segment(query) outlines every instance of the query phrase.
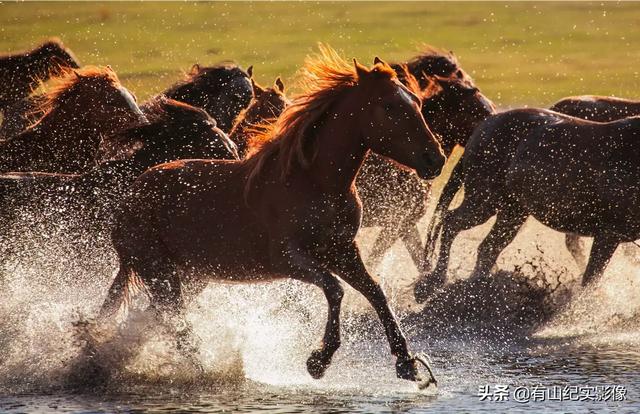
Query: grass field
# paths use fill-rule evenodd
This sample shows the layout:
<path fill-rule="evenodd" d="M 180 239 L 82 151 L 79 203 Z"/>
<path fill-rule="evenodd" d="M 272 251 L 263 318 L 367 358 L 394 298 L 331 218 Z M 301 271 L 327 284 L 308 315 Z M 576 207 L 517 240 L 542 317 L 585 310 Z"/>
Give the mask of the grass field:
<path fill-rule="evenodd" d="M 230 58 L 245 66 L 254 65 L 257 79 L 265 84 L 279 75 L 290 81 L 305 55 L 312 51 L 318 41 L 325 41 L 345 54 L 370 62 L 375 54 L 392 61 L 411 57 L 422 42 L 454 50 L 467 71 L 472 74 L 483 91 L 500 106 L 546 106 L 562 96 L 585 93 L 608 94 L 638 98 L 640 87 L 640 3 L 384 3 L 255 3 L 232 2 L 224 3 L 0 3 L 0 50 L 8 52 L 28 48 L 49 36 L 59 36 L 75 51 L 83 63 L 111 64 L 127 85 L 143 98 L 160 91 L 180 77 L 181 72 L 196 62 L 207 64 Z"/>

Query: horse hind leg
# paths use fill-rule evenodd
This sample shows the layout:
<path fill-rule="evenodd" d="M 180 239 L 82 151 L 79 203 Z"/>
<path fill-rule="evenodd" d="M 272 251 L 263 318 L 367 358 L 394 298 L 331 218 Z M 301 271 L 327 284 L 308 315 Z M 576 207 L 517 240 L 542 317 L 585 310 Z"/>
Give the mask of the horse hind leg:
<path fill-rule="evenodd" d="M 586 287 L 586 286 L 594 284 L 601 276 L 614 253 L 620 242 L 617 238 L 609 235 L 595 235 L 594 240 L 586 270 L 583 275 L 582 286 Z"/>
<path fill-rule="evenodd" d="M 567 233 L 565 236 L 565 244 L 568 250 L 572 256 L 577 265 L 581 269 L 585 269 L 587 265 L 587 260 L 588 258 L 585 252 L 586 250 L 584 239 L 577 235 L 573 233 Z"/>
<path fill-rule="evenodd" d="M 461 231 L 470 229 L 483 223 L 489 219 L 495 212 L 491 204 L 487 203 L 476 202 L 469 197 L 465 197 L 464 201 L 458 208 L 448 211 L 444 214 L 442 228 L 443 228 L 438 259 L 434 271 L 430 274 L 424 273 L 416 283 L 414 287 L 414 292 L 415 298 L 418 303 L 423 303 L 436 289 L 444 284 L 449 262 L 451 248 L 454 240 Z"/>
<path fill-rule="evenodd" d="M 496 262 L 501 252 L 511 243 L 518 233 L 528 216 L 526 212 L 519 207 L 512 207 L 499 211 L 494 225 L 489 233 L 481 243 L 478 248 L 478 255 L 476 265 L 473 274 L 476 278 L 488 275 L 492 267 Z"/>

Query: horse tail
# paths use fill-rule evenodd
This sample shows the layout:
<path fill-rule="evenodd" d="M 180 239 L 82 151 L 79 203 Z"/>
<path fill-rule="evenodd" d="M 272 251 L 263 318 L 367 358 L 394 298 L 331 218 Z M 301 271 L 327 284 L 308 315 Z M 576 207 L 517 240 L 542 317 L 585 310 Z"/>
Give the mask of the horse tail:
<path fill-rule="evenodd" d="M 98 320 L 103 321 L 122 311 L 125 319 L 128 312 L 128 308 L 132 297 L 141 291 L 146 291 L 146 287 L 143 282 L 134 270 L 128 264 L 121 260 L 120 268 L 110 288 L 106 298 L 100 310 Z"/>
<path fill-rule="evenodd" d="M 427 255 L 434 251 L 436 242 L 439 236 L 442 226 L 443 213 L 447 210 L 455 196 L 463 184 L 464 174 L 464 152 L 451 172 L 449 179 L 445 185 L 438 200 L 434 213 L 428 227 L 427 234 L 427 240 L 425 246 L 425 263 L 427 263 Z"/>

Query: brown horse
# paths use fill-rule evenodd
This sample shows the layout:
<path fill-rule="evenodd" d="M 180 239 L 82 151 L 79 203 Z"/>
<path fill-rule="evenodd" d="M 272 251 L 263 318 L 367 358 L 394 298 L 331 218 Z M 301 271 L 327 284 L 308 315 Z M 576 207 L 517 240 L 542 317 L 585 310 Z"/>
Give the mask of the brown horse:
<path fill-rule="evenodd" d="M 167 97 L 204 109 L 215 119 L 219 128 L 228 133 L 238 115 L 249 103 L 252 97 L 251 68 L 245 71 L 235 64 L 229 63 L 224 63 L 208 67 L 194 64 L 185 79 L 177 83 L 161 94 Z"/>
<path fill-rule="evenodd" d="M 573 97 L 563 98 L 549 109 L 568 115 L 583 119 L 601 122 L 607 122 L 622 119 L 627 117 L 640 115 L 640 101 L 611 97 L 586 95 Z M 429 226 L 425 254 L 425 263 L 427 262 L 426 258 L 435 250 L 435 244 L 441 229 L 442 222 L 441 218 L 444 211 L 448 208 L 457 192 L 462 186 L 464 170 L 463 163 L 459 162 L 453 171 L 439 198 L 434 214 Z M 587 257 L 584 252 L 585 248 L 581 238 L 577 234 L 567 233 L 565 237 L 566 246 L 580 268 L 585 268 Z"/>
<path fill-rule="evenodd" d="M 41 224 L 45 226 L 53 222 L 57 228 L 62 223 L 70 240 L 85 240 L 89 236 L 109 230 L 114 208 L 125 195 L 132 182 L 147 169 L 155 165 L 179 159 L 205 158 L 210 159 L 237 159 L 236 147 L 221 130 L 215 126 L 215 122 L 204 110 L 161 97 L 148 106 L 149 123 L 141 126 L 133 126 L 111 138 L 117 148 L 112 154 L 133 152 L 124 159 L 103 162 L 84 174 L 16 173 L 0 175 L 0 206 L 2 223 L 13 220 L 12 213 L 18 211 L 23 212 L 26 208 L 32 213 L 27 215 L 30 227 Z M 2 225 L 2 231 L 10 230 L 17 226 Z M 10 247 L 11 243 L 3 243 L 4 248 Z M 26 225 L 21 223 L 18 232 Z"/>
<path fill-rule="evenodd" d="M 103 139 L 133 124 L 143 123 L 147 120 L 136 103 L 133 95 L 121 85 L 114 71 L 109 68 L 86 67 L 78 70 L 68 70 L 62 77 L 55 79 L 55 83 L 41 100 L 41 106 L 38 111 L 42 114 L 39 120 L 25 131 L 11 139 L 0 143 L 0 171 L 34 171 L 76 173 L 85 171 L 95 164 L 96 151 Z"/>
<path fill-rule="evenodd" d="M 427 89 L 431 83 L 429 77 L 434 76 L 439 76 L 448 78 L 455 77 L 466 82 L 473 87 L 474 83 L 470 76 L 461 68 L 457 59 L 452 51 L 448 51 L 429 45 L 425 45 L 421 53 L 404 63 L 397 63 L 391 65 L 398 75 L 399 80 L 407 86 L 408 79 L 405 75 L 405 70 L 417 80 L 420 89 Z"/>
<path fill-rule="evenodd" d="M 619 243 L 640 238 L 640 222 L 637 183 L 640 178 L 640 147 L 638 139 L 640 132 L 640 116 L 606 123 L 592 122 L 541 109 L 517 109 L 490 117 L 477 128 L 468 143 L 462 160 L 465 194 L 462 205 L 444 214 L 439 258 L 434 271 L 415 285 L 416 300 L 425 301 L 432 291 L 445 282 L 451 244 L 459 232 L 483 223 L 497 213 L 497 219 L 492 229 L 480 245 L 474 275 L 486 276 L 500 253 L 513 239 L 529 214 L 555 230 L 595 237 L 588 265 L 583 277 L 583 286 L 593 282 L 600 276 Z"/>
<path fill-rule="evenodd" d="M 557 112 L 588 120 L 600 122 L 608 122 L 634 116 L 640 115 L 640 101 L 633 100 L 614 97 L 586 95 L 564 98 L 554 104 L 550 109 Z"/>
<path fill-rule="evenodd" d="M 262 145 L 243 161 L 182 161 L 161 165 L 147 171 L 133 185 L 131 198 L 124 203 L 112 239 L 120 261 L 120 268 L 100 313 L 101 319 L 113 314 L 126 298 L 127 285 L 132 277 L 143 281 L 151 294 L 152 307 L 161 313 L 176 314 L 183 307 L 182 282 L 204 286 L 210 278 L 248 283 L 288 277 L 314 284 L 323 289 L 329 305 L 327 324 L 321 348 L 313 352 L 307 362 L 308 371 L 315 379 L 323 375 L 340 343 L 339 316 L 343 291 L 336 274 L 365 296 L 376 310 L 384 326 L 393 354 L 397 356 L 396 368 L 399 378 L 419 381 L 417 359 L 410 354 L 405 338 L 382 290 L 364 267 L 355 238 L 360 222 L 360 205 L 354 183 L 356 174 L 370 149 L 415 169 L 423 179 L 438 175 L 445 161 L 439 144 L 429 130 L 420 112 L 420 100 L 398 81 L 393 70 L 377 58 L 370 70 L 356 63 L 352 67 L 329 48 L 321 48 L 321 56 L 307 59 L 301 85 L 305 90 L 262 135 Z"/>
<path fill-rule="evenodd" d="M 403 241 L 417 268 L 421 270 L 423 266 L 423 249 L 417 224 L 426 212 L 426 202 L 431 184 L 422 181 L 412 173 L 399 168 L 393 163 L 373 153 L 365 163 L 357 181 L 357 186 L 363 202 L 363 227 L 382 226 L 382 228 L 374 243 L 368 258 L 368 266 L 377 266 L 387 251 L 399 239 Z M 429 76 L 430 85 L 422 96 L 422 113 L 431 130 L 438 136 L 446 156 L 450 155 L 456 145 L 464 147 L 477 124 L 495 112 L 493 104 L 474 86 L 456 76 L 445 78 L 437 76 Z M 416 86 L 411 74 L 405 73 L 405 78 Z"/>
<path fill-rule="evenodd" d="M 38 86 L 41 81 L 46 80 L 51 76 L 58 76 L 64 68 L 79 68 L 78 61 L 70 50 L 65 48 L 59 39 L 53 38 L 29 51 L 20 53 L 0 55 L 0 112 L 4 112 L 8 107 L 25 98 Z"/>
<path fill-rule="evenodd" d="M 601 122 L 608 122 L 633 116 L 640 116 L 640 101 L 633 100 L 614 97 L 586 95 L 565 98 L 554 104 L 550 109 L 565 114 L 584 119 Z M 575 234 L 567 233 L 565 239 L 567 248 L 577 263 L 583 269 L 586 265 L 587 257 L 584 244 L 581 238 Z"/>
<path fill-rule="evenodd" d="M 284 84 L 278 76 L 273 87 L 263 88 L 252 80 L 253 90 L 253 97 L 248 107 L 241 112 L 236 119 L 229 136 L 237 144 L 239 154 L 242 158 L 246 155 L 249 145 L 250 138 L 261 125 L 277 118 L 283 111 L 286 106 L 290 103 L 284 94 Z"/>

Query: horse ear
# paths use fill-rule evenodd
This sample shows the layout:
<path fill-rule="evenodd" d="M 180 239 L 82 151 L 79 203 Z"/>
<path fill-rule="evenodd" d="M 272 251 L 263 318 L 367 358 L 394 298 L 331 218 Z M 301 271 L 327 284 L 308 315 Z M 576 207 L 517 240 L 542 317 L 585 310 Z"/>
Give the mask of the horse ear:
<path fill-rule="evenodd" d="M 275 81 L 275 85 L 276 89 L 280 91 L 280 92 L 284 92 L 285 88 L 284 84 L 280 77 L 278 77 Z"/>
<path fill-rule="evenodd" d="M 370 72 L 366 67 L 362 65 L 354 58 L 353 61 L 356 72 L 357 75 L 359 79 L 362 78 L 366 77 Z"/>
<path fill-rule="evenodd" d="M 263 94 L 265 91 L 266 90 L 259 85 L 258 85 L 253 78 L 251 78 L 251 82 L 253 89 L 253 94 L 256 98 Z"/>
<path fill-rule="evenodd" d="M 456 76 L 457 77 L 461 79 L 465 77 L 464 76 L 462 69 L 458 69 L 455 74 Z"/>
<path fill-rule="evenodd" d="M 380 64 L 385 65 L 387 64 L 381 59 L 377 56 L 374 59 L 374 65 Z"/>
<path fill-rule="evenodd" d="M 75 75 L 77 78 L 78 79 L 82 79 L 84 76 L 80 74 L 77 70 L 74 69 L 72 70 Z"/>
<path fill-rule="evenodd" d="M 249 76 L 249 78 L 252 78 L 253 76 L 253 65 L 252 65 L 248 67 L 246 71 Z"/>
<path fill-rule="evenodd" d="M 189 72 L 189 74 L 194 75 L 199 73 L 201 69 L 200 65 L 198 63 L 194 63 Z"/>

